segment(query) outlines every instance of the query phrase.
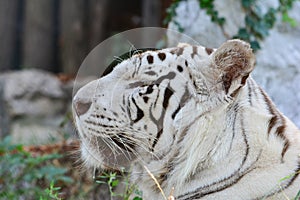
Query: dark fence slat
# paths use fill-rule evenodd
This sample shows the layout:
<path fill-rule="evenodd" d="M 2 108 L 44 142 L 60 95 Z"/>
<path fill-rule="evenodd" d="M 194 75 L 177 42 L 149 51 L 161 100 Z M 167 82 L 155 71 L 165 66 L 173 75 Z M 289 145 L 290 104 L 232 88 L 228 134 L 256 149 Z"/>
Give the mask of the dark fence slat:
<path fill-rule="evenodd" d="M 63 72 L 69 74 L 76 74 L 77 70 L 80 66 L 80 65 L 87 54 L 88 41 L 86 36 L 87 32 L 86 22 L 87 16 L 87 9 L 86 11 L 87 3 L 85 0 L 60 0 L 60 32 L 61 30 L 60 36 L 60 40 L 61 54 L 60 54 L 62 69 Z"/>
<path fill-rule="evenodd" d="M 100 43 L 105 37 L 106 32 L 105 28 L 107 19 L 108 9 L 108 0 L 89 0 L 88 11 L 88 19 L 89 31 L 88 35 L 89 41 L 89 48 L 90 50 Z"/>
<path fill-rule="evenodd" d="M 16 53 L 16 42 L 18 25 L 17 21 L 18 11 L 18 5 L 19 1 L 17 0 L 1 0 L 0 3 L 0 71 L 3 71 L 14 68 L 16 63 L 15 64 L 15 59 L 14 57 Z"/>
<path fill-rule="evenodd" d="M 25 5 L 24 33 L 23 37 L 22 60 L 21 66 L 25 68 L 29 68 L 34 67 L 47 70 L 53 71 L 55 63 L 55 49 L 56 45 L 55 36 L 55 0 L 26 0 Z"/>
<path fill-rule="evenodd" d="M 142 3 L 142 22 L 143 26 L 150 26 L 157 27 L 161 25 L 161 0 L 143 0 Z"/>

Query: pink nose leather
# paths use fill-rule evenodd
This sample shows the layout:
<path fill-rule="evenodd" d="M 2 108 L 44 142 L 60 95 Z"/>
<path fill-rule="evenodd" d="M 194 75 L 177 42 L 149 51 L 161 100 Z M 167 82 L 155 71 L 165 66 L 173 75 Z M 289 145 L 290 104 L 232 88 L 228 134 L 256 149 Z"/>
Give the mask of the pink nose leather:
<path fill-rule="evenodd" d="M 82 102 L 79 100 L 75 100 L 74 104 L 74 108 L 77 115 L 78 116 L 80 116 L 86 113 L 89 109 L 91 105 L 91 102 Z"/>

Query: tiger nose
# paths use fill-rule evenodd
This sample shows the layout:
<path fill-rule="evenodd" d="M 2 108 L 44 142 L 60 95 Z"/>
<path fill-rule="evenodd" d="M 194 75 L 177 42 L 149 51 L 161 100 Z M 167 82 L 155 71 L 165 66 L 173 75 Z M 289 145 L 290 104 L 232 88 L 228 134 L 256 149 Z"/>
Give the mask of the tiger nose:
<path fill-rule="evenodd" d="M 75 99 L 73 103 L 73 105 L 75 112 L 78 115 L 76 116 L 80 116 L 84 114 L 88 111 L 91 106 L 92 102 L 88 100 L 88 102 L 85 98 L 85 100 L 83 99 Z"/>
<path fill-rule="evenodd" d="M 84 86 L 78 90 L 76 94 L 73 99 L 73 111 L 77 114 L 75 115 L 80 116 L 86 113 L 90 108 L 92 104 L 92 99 L 95 95 L 97 91 L 98 84 L 98 80 L 94 80 Z"/>

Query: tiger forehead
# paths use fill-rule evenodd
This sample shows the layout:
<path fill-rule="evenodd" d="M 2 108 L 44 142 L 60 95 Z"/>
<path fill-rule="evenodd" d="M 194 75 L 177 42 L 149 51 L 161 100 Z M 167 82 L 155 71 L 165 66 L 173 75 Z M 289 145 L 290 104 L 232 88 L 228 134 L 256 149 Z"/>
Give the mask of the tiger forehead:
<path fill-rule="evenodd" d="M 160 50 L 158 51 L 148 51 L 144 53 L 143 53 L 142 57 L 145 57 L 146 60 L 149 65 L 157 63 L 158 61 L 162 62 L 168 60 L 168 57 L 172 55 L 171 60 L 181 56 L 185 57 L 187 59 L 193 59 L 196 55 L 201 58 L 203 58 L 207 57 L 214 52 L 215 49 L 210 48 L 201 46 L 190 45 L 185 43 L 179 43 L 178 47 Z"/>

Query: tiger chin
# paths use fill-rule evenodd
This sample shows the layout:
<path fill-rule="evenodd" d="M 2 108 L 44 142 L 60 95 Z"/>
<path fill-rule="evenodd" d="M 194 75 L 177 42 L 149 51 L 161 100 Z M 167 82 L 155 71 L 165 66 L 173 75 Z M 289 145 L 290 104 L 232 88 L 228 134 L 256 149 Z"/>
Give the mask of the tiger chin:
<path fill-rule="evenodd" d="M 279 112 L 268 96 L 250 76 L 255 64 L 255 57 L 248 43 L 240 40 L 229 40 L 217 49 L 181 44 L 173 48 L 137 53 L 119 63 L 113 70 L 97 80 L 91 82 L 79 90 L 73 100 L 74 117 L 81 141 L 82 158 L 88 167 L 120 169 L 125 168 L 131 169 L 131 181 L 138 185 L 143 194 L 143 199 L 164 199 L 156 184 L 146 171 L 145 166 L 149 169 L 165 193 L 169 195 L 174 187 L 173 197 L 177 200 L 206 199 L 293 199 L 300 189 L 300 132 L 292 122 Z"/>

